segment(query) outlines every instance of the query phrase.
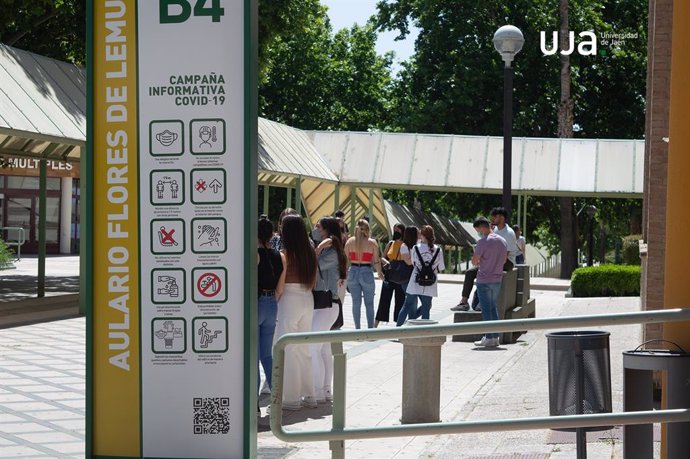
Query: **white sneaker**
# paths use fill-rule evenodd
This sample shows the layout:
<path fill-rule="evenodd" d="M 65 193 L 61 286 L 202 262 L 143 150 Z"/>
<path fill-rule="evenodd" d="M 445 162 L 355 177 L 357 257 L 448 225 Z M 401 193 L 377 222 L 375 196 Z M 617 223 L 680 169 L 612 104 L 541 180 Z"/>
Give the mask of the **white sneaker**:
<path fill-rule="evenodd" d="M 497 347 L 499 344 L 499 339 L 498 337 L 494 338 L 488 338 L 484 335 L 480 341 L 476 341 L 475 340 L 474 345 L 478 347 Z"/>
<path fill-rule="evenodd" d="M 317 408 L 317 402 L 314 396 L 307 396 L 302 399 L 302 406 L 303 406 L 307 408 Z"/>
<path fill-rule="evenodd" d="M 264 382 L 260 390 L 260 395 L 269 394 L 271 394 L 271 391 L 267 381 L 264 381 Z"/>

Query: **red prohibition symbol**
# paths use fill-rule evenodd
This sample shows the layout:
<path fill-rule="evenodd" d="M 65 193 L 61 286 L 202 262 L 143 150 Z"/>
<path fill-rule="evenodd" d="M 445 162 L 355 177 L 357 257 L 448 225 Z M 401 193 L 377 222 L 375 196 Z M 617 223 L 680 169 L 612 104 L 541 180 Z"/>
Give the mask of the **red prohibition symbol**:
<path fill-rule="evenodd" d="M 205 297 L 210 298 L 216 296 L 221 290 L 221 280 L 219 276 L 212 272 L 208 272 L 202 274 L 197 281 L 197 288 L 200 294 Z"/>

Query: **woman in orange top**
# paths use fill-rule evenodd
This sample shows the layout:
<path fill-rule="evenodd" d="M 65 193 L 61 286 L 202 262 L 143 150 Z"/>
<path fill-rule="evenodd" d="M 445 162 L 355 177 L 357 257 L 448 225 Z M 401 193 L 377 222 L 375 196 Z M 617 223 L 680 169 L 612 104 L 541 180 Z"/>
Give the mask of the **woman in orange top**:
<path fill-rule="evenodd" d="M 362 297 L 364 300 L 368 328 L 374 328 L 374 301 L 375 287 L 372 267 L 376 269 L 380 280 L 384 278 L 381 263 L 378 244 L 375 240 L 370 238 L 369 222 L 360 218 L 355 229 L 355 236 L 350 238 L 345 245 L 345 250 L 350 263 L 348 278 L 348 286 L 352 297 L 353 309 L 353 316 L 356 328 L 360 328 L 361 307 Z"/>
<path fill-rule="evenodd" d="M 384 279 L 381 289 L 374 327 L 378 327 L 379 322 L 388 322 L 390 314 L 390 304 L 394 294 L 395 302 L 393 320 L 395 322 L 402 307 L 405 297 L 405 292 L 401 284 Z M 388 242 L 383 252 L 383 258 L 389 262 L 396 261 L 403 261 L 401 250 L 403 242 L 403 235 L 405 231 L 405 224 L 398 223 L 394 225 L 393 239 Z"/>

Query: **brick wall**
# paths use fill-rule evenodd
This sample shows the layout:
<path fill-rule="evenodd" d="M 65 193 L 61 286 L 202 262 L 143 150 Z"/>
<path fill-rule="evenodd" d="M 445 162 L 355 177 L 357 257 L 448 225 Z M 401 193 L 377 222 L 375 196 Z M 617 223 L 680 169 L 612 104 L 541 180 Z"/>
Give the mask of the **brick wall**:
<path fill-rule="evenodd" d="M 666 209 L 666 192 L 668 144 L 662 139 L 669 136 L 669 113 L 671 54 L 671 37 L 673 14 L 673 0 L 649 0 L 647 92 L 647 105 L 645 135 L 645 176 L 643 222 L 643 236 L 648 245 L 648 254 L 643 265 L 642 288 L 642 302 L 644 309 L 650 310 L 663 308 L 664 299 L 665 226 L 667 222 Z M 645 327 L 644 340 L 661 338 L 662 325 L 652 324 Z"/>

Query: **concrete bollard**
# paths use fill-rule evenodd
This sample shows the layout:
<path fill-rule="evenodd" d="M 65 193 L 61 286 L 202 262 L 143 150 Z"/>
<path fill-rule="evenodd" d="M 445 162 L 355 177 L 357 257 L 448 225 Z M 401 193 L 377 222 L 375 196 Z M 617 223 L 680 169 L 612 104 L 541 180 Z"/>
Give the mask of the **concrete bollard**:
<path fill-rule="evenodd" d="M 446 342 L 446 336 L 440 337 L 413 338 L 399 339 L 404 346 L 403 353 L 402 412 L 401 422 L 404 424 L 436 422 L 440 421 L 440 386 L 441 346 Z M 439 322 L 432 320 L 410 320 L 407 325 L 433 325 Z"/>

